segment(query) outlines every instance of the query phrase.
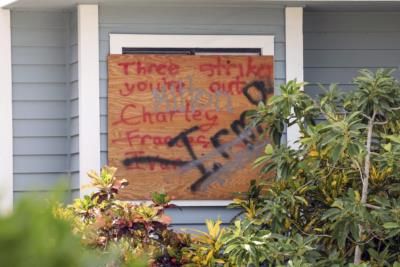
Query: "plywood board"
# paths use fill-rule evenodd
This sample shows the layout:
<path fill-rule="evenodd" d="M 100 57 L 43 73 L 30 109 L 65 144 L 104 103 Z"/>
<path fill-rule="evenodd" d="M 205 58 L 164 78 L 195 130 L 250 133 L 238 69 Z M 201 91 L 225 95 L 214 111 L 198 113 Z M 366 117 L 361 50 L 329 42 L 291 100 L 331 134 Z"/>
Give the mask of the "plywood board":
<path fill-rule="evenodd" d="M 273 94 L 273 56 L 202 56 L 172 55 L 111 55 L 108 59 L 109 88 L 108 93 L 108 157 L 110 165 L 118 167 L 118 176 L 126 178 L 129 182 L 129 186 L 121 192 L 121 198 L 130 200 L 149 199 L 151 192 L 158 191 L 166 192 L 175 199 L 188 200 L 202 199 L 213 200 L 232 199 L 232 193 L 247 190 L 249 181 L 257 177 L 257 172 L 253 170 L 251 164 L 264 148 L 266 142 L 258 137 L 260 129 L 245 129 L 246 121 L 245 111 L 254 109 L 259 101 L 266 101 L 269 96 Z"/>

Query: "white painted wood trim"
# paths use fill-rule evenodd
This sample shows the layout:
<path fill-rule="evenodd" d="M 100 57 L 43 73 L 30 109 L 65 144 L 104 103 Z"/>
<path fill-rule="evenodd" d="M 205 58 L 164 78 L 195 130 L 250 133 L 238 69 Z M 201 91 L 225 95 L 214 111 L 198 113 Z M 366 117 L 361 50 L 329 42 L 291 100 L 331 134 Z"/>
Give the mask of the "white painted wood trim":
<path fill-rule="evenodd" d="M 0 121 L 1 128 L 0 149 L 1 174 L 0 181 L 0 213 L 4 214 L 12 211 L 13 205 L 13 137 L 12 104 L 12 72 L 11 49 L 11 33 L 10 10 L 0 9 L 0 57 L 1 61 L 0 68 Z"/>
<path fill-rule="evenodd" d="M 285 10 L 285 23 L 286 57 L 286 81 L 295 79 L 299 82 L 304 82 L 304 70 L 303 51 L 304 53 L 303 44 L 303 7 L 287 7 Z M 300 139 L 300 131 L 298 125 L 293 125 L 287 129 L 287 144 L 296 149 L 299 145 L 295 142 Z"/>
<path fill-rule="evenodd" d="M 87 187 L 91 181 L 87 176 L 87 172 L 91 170 L 100 171 L 100 121 L 99 70 L 99 28 L 98 5 L 78 5 L 78 71 L 79 103 L 79 160 L 80 182 L 80 195 L 81 197 L 94 190 Z"/>
<path fill-rule="evenodd" d="M 149 48 L 227 48 L 261 48 L 263 55 L 274 55 L 274 36 L 235 35 L 159 35 L 137 34 L 110 34 L 110 54 L 122 54 L 122 47 Z"/>
<path fill-rule="evenodd" d="M 147 48 L 261 48 L 262 55 L 274 55 L 274 36 L 236 35 L 165 35 L 143 34 L 110 34 L 110 54 L 122 54 L 122 50 L 124 47 Z M 181 206 L 226 206 L 233 201 L 227 200 L 178 200 L 171 203 Z M 136 203 L 142 201 L 133 201 Z"/>

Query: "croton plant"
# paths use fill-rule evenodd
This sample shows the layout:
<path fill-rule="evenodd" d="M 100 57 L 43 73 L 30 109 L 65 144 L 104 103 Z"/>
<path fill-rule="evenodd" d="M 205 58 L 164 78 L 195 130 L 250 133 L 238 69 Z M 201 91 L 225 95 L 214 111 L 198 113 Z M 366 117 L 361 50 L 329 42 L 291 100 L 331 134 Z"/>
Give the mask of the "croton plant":
<path fill-rule="evenodd" d="M 190 242 L 190 238 L 188 234 L 174 232 L 169 226 L 171 218 L 165 214 L 165 209 L 174 206 L 169 203 L 171 199 L 165 193 L 152 193 L 152 203 L 135 203 L 117 200 L 118 192 L 129 183 L 124 179 L 119 179 L 115 176 L 117 168 L 104 166 L 99 174 L 93 171 L 88 174 L 97 191 L 81 199 L 77 199 L 70 205 L 65 208 L 59 207 L 55 210 L 56 216 L 72 221 L 74 233 L 80 236 L 83 243 L 87 246 L 101 250 L 105 253 L 114 250 L 121 252 L 120 264 L 128 264 L 132 260 L 142 257 L 149 258 L 149 266 L 181 266 L 182 248 L 187 247 Z"/>

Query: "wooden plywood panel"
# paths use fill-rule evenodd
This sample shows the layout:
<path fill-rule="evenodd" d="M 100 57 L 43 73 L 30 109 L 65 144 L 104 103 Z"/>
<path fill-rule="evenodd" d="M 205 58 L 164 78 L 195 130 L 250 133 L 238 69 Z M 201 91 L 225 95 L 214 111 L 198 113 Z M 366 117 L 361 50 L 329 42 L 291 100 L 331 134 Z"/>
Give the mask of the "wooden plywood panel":
<path fill-rule="evenodd" d="M 259 131 L 255 129 L 245 130 L 245 112 L 255 108 L 259 101 L 265 101 L 273 92 L 273 56 L 182 56 L 160 55 L 111 55 L 108 59 L 109 89 L 108 96 L 108 163 L 119 168 L 118 175 L 127 179 L 131 183 L 121 194 L 122 199 L 148 199 L 152 191 L 165 191 L 176 199 L 232 199 L 232 192 L 247 190 L 250 180 L 257 177 L 257 170 L 252 170 L 251 163 L 262 151 L 266 142 L 257 138 Z"/>

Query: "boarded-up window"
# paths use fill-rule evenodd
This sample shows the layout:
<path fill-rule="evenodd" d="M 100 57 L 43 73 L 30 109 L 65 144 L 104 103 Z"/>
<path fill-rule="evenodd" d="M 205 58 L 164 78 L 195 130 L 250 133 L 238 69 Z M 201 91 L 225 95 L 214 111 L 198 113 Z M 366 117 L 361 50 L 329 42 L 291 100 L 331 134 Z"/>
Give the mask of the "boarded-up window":
<path fill-rule="evenodd" d="M 245 129 L 246 121 L 245 112 L 252 109 L 261 101 L 265 101 L 273 92 L 273 57 L 267 56 L 151 55 L 110 55 L 109 62 L 108 125 L 109 129 L 108 142 L 109 164 L 119 168 L 118 175 L 127 179 L 131 185 L 122 192 L 122 199 L 148 199 L 153 191 L 165 191 L 177 199 L 232 199 L 232 192 L 245 191 L 248 187 L 249 181 L 257 177 L 257 172 L 252 170 L 251 163 L 262 150 L 266 141 L 256 138 L 259 133 L 258 129 Z"/>

